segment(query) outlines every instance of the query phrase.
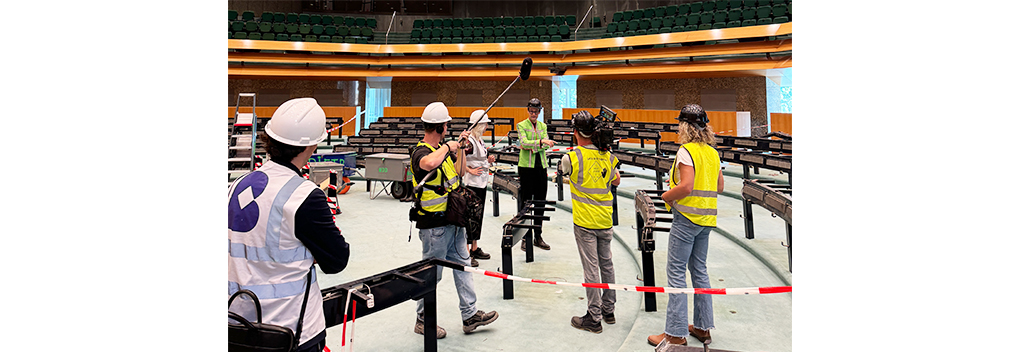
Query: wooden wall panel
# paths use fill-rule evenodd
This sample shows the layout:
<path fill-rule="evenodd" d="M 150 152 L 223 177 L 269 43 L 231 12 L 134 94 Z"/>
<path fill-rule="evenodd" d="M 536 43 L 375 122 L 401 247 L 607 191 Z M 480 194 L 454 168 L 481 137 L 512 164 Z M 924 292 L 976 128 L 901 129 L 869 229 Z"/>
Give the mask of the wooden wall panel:
<path fill-rule="evenodd" d="M 356 107 L 322 107 L 324 112 L 328 118 L 339 118 L 343 120 L 347 120 L 356 114 Z M 334 132 L 330 133 L 335 136 L 351 136 L 355 134 L 355 122 L 353 122 Z M 270 118 L 278 107 L 255 107 L 256 116 L 260 118 Z M 229 105 L 228 110 L 228 119 L 233 118 L 235 113 L 235 107 Z M 252 107 L 240 107 L 239 111 L 242 113 L 248 113 L 252 111 Z"/>
<path fill-rule="evenodd" d="M 772 132 L 780 132 L 792 135 L 792 113 L 770 113 L 771 123 L 770 127 Z"/>
<path fill-rule="evenodd" d="M 527 109 L 522 107 L 493 107 L 488 114 L 490 118 L 513 118 L 515 124 L 528 118 Z M 391 107 L 384 107 L 384 117 L 420 117 L 424 111 L 424 107 L 393 106 Z M 478 110 L 485 110 L 488 106 L 480 107 L 452 107 L 448 107 L 451 117 L 462 118 L 470 117 L 471 112 Z M 505 136 L 509 131 L 513 129 L 513 126 L 500 125 L 495 127 L 495 132 L 497 139 L 501 136 Z"/>

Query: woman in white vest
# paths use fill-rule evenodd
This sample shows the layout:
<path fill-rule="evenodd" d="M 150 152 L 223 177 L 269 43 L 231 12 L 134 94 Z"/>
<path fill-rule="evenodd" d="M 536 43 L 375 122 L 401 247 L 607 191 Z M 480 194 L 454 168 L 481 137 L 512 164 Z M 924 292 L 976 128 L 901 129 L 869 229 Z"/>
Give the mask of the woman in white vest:
<path fill-rule="evenodd" d="M 686 288 L 686 271 L 690 270 L 692 283 L 695 288 L 711 288 L 706 265 L 710 230 L 716 226 L 717 196 L 724 186 L 718 153 L 714 148 L 715 138 L 705 111 L 697 103 L 682 107 L 679 117 L 678 141 L 681 145 L 669 174 L 669 190 L 661 195 L 668 209 L 674 215 L 668 241 L 667 280 L 669 287 Z M 715 328 L 711 295 L 699 294 L 694 296 L 693 324 L 688 325 L 687 294 L 669 294 L 664 333 L 647 337 L 650 345 L 657 346 L 655 351 L 668 351 L 670 345 L 687 345 L 686 335 L 692 335 L 704 343 L 712 341 L 708 330 Z"/>
<path fill-rule="evenodd" d="M 283 103 L 274 113 L 260 137 L 270 158 L 262 167 L 235 180 L 229 188 L 228 213 L 228 297 L 242 288 L 254 292 L 261 303 L 262 322 L 289 328 L 298 336 L 298 351 L 322 351 L 325 344 L 325 326 L 320 289 L 317 283 L 313 264 L 317 263 L 324 273 L 333 274 L 342 271 L 347 266 L 350 250 L 329 209 L 324 192 L 310 181 L 300 176 L 299 168 L 306 164 L 320 142 L 326 138 L 324 111 L 313 98 L 296 98 Z M 230 310 L 252 321 L 256 318 L 253 304 L 235 298 Z"/>
<path fill-rule="evenodd" d="M 484 110 L 476 110 L 471 113 L 469 121 L 471 125 L 477 123 L 468 138 L 473 147 L 473 152 L 465 156 L 467 174 L 464 175 L 463 180 L 467 187 L 475 193 L 485 205 L 487 192 L 486 187 L 489 182 L 488 169 L 495 160 L 495 156 L 489 155 L 482 141 L 482 137 L 488 126 L 489 119 Z M 491 257 L 488 253 L 483 252 L 477 245 L 477 241 L 480 237 L 480 225 L 478 230 L 467 234 L 467 239 L 470 245 L 471 265 L 477 268 L 479 259 L 485 260 Z M 484 215 L 478 219 L 479 224 L 484 220 Z"/>

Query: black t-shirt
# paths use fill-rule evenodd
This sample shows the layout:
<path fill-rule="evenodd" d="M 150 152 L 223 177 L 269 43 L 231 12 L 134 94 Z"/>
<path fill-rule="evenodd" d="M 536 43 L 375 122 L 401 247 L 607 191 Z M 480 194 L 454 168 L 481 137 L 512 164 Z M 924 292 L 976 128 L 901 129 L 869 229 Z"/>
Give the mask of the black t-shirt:
<path fill-rule="evenodd" d="M 432 170 L 424 170 L 419 167 L 421 159 L 433 152 L 428 147 L 421 145 L 413 148 L 411 155 L 411 166 L 415 179 L 421 183 L 425 182 L 424 177 Z M 443 216 L 436 216 L 432 213 L 422 211 L 427 215 L 420 217 L 416 224 L 416 228 L 422 229 L 426 229 L 444 226 L 450 224 Z M 448 154 L 447 158 L 454 162 L 456 161 L 456 155 Z M 447 180 L 456 175 L 446 175 Z M 434 177 L 441 178 L 440 171 Z M 437 168 L 441 170 L 442 164 Z M 438 149 L 438 146 L 433 146 L 433 148 Z M 416 199 L 418 194 L 414 194 Z"/>

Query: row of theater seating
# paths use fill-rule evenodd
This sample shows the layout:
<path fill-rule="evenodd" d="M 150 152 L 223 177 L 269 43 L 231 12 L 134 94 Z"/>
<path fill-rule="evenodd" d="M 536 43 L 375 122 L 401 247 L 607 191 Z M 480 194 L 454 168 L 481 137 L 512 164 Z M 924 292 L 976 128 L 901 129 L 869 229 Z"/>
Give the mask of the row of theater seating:
<path fill-rule="evenodd" d="M 331 25 L 286 23 L 277 23 L 245 21 L 235 21 L 229 23 L 230 38 L 235 39 L 314 41 L 343 43 L 345 37 L 357 38 L 365 38 L 365 43 L 375 35 L 374 31 L 368 27 L 363 28 Z M 335 41 L 334 37 L 340 37 L 340 41 Z M 278 39 L 284 37 L 289 39 Z M 266 39 L 267 35 L 271 39 Z M 324 40 L 320 38 L 328 37 Z"/>
<path fill-rule="evenodd" d="M 693 2 L 685 4 L 633 10 L 627 11 L 619 11 L 615 13 L 612 18 L 612 22 L 622 22 L 646 18 L 650 19 L 655 18 L 661 18 L 669 16 L 679 16 L 702 12 L 725 11 L 739 9 L 755 8 L 765 6 L 776 6 L 784 8 L 787 13 L 791 10 L 791 0 L 716 0 L 712 1 Z"/>
<path fill-rule="evenodd" d="M 789 14 L 784 7 L 779 11 L 774 11 L 774 7 L 766 6 L 751 8 L 741 8 L 711 12 L 711 11 L 693 13 L 684 15 L 635 19 L 610 23 L 607 27 L 606 32 L 601 38 L 621 37 L 650 34 L 741 27 L 790 22 Z"/>
<path fill-rule="evenodd" d="M 529 16 L 507 17 L 485 17 L 463 18 L 423 19 L 414 20 L 412 27 L 416 29 L 449 28 L 479 27 L 514 26 L 543 26 L 558 25 L 576 26 L 576 15 L 561 16 Z"/>
<path fill-rule="evenodd" d="M 570 37 L 571 33 L 567 25 L 541 25 L 543 26 L 495 27 L 438 28 L 424 29 L 412 29 L 410 44 L 443 44 L 472 43 L 535 42 L 557 42 Z"/>
<path fill-rule="evenodd" d="M 360 27 L 377 28 L 377 20 L 373 18 L 357 17 L 334 15 L 306 14 L 274 12 L 267 11 L 262 13 L 257 19 L 252 11 L 245 11 L 241 13 L 241 21 L 252 21 L 272 23 L 289 23 L 314 25 L 318 24 L 325 25 L 334 25 L 352 27 Z M 234 10 L 228 10 L 228 21 L 234 21 L 238 20 L 238 12 Z"/>

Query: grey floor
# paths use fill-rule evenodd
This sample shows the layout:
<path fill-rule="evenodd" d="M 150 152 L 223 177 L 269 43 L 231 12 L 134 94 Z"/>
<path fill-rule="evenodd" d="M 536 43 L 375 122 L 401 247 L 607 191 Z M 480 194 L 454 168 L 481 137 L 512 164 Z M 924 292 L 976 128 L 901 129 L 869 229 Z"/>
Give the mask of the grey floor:
<path fill-rule="evenodd" d="M 649 351 L 653 349 L 646 341 L 646 336 L 663 332 L 667 294 L 657 294 L 657 312 L 644 312 L 643 294 L 619 291 L 617 295 L 616 325 L 603 324 L 604 332 L 595 334 L 575 329 L 569 323 L 571 316 L 584 315 L 586 307 L 583 288 L 515 282 L 515 299 L 502 300 L 502 280 L 479 275 L 473 277 L 479 309 L 498 311 L 501 318 L 469 335 L 462 332 L 451 269 L 445 269 L 438 290 L 438 324 L 448 330 L 448 336 L 438 342 L 441 351 L 469 351 L 488 350 L 511 351 L 553 350 L 618 351 Z M 792 285 L 785 242 L 785 223 L 759 206 L 753 206 L 755 240 L 745 239 L 741 201 L 731 196 L 739 196 L 742 185 L 739 165 L 730 164 L 724 169 L 727 195 L 719 196 L 718 230 L 711 233 L 708 267 L 713 288 L 779 286 Z M 320 287 L 327 287 L 385 271 L 421 259 L 421 243 L 406 216 L 410 203 L 402 203 L 385 194 L 371 200 L 364 181 L 359 180 L 348 193 L 337 197 L 342 212 L 336 221 L 353 249 L 348 269 L 334 275 L 319 274 Z M 738 351 L 792 351 L 792 293 L 771 295 L 713 296 L 715 327 L 711 348 Z M 568 188 L 556 211 L 547 213 L 552 220 L 545 224 L 544 237 L 553 249 L 547 251 L 536 249 L 535 262 L 525 264 L 523 252 L 518 249 L 514 254 L 514 274 L 522 277 L 579 283 L 583 281 L 579 257 L 573 237 Z M 624 178 L 619 189 L 618 211 L 619 225 L 614 227 L 613 253 L 617 284 L 641 285 L 633 199 L 627 196 L 640 189 L 655 189 L 654 172 L 624 165 L 623 170 L 643 177 Z M 423 351 L 423 337 L 413 333 L 415 302 L 406 302 L 356 321 L 353 346 L 359 350 L 378 351 Z M 500 216 L 492 216 L 491 191 L 487 200 L 480 247 L 492 255 L 492 259 L 479 261 L 482 269 L 498 271 L 502 225 L 512 217 L 516 201 L 508 195 L 500 194 Z M 656 286 L 665 286 L 666 234 L 657 234 L 656 269 Z M 340 350 L 343 330 L 338 326 L 328 329 L 327 345 L 333 350 Z M 764 169 L 757 176 L 785 181 L 787 175 Z M 549 183 L 548 199 L 554 200 L 558 197 L 555 183 Z M 701 347 L 700 342 L 692 338 L 688 344 Z M 353 334 L 349 324 L 347 334 Z"/>

